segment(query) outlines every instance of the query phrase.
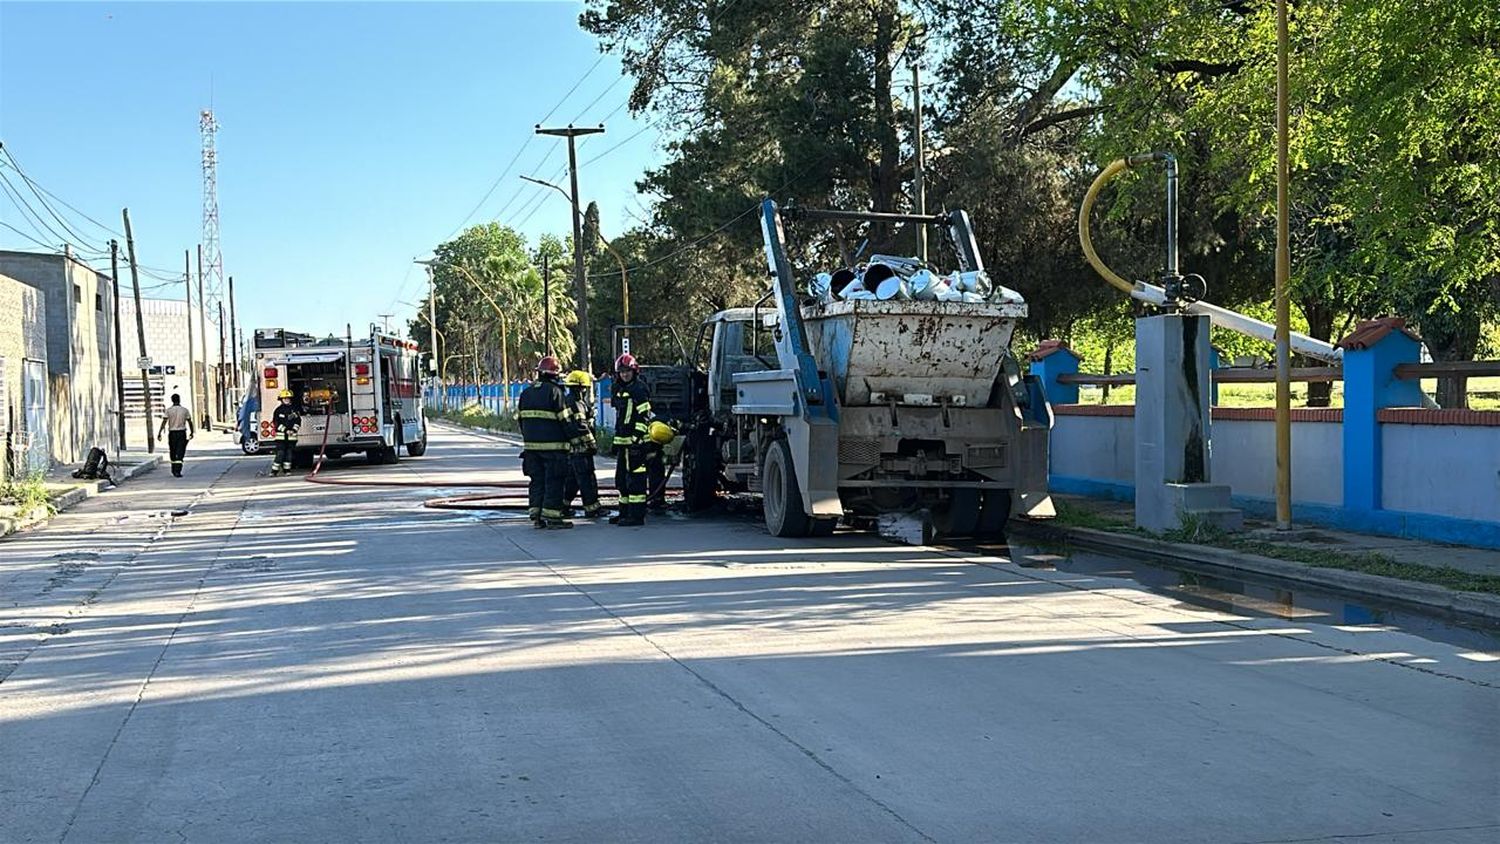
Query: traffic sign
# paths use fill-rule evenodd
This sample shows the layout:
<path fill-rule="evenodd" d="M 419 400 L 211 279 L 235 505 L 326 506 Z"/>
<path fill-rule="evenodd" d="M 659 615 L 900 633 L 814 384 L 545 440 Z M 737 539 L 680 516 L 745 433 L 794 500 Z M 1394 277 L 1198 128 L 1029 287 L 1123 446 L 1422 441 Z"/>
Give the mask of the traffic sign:
<path fill-rule="evenodd" d="M 137 368 L 143 370 L 149 370 L 153 367 L 152 359 L 147 356 L 142 356 L 137 358 Z"/>

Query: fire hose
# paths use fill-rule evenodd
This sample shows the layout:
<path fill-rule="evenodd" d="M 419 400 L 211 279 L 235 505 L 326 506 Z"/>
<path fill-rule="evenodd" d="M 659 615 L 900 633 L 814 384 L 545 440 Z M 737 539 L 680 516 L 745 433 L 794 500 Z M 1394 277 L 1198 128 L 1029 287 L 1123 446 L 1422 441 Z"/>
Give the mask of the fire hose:
<path fill-rule="evenodd" d="M 334 486 L 405 488 L 431 488 L 435 486 L 512 490 L 512 492 L 475 494 L 432 498 L 423 502 L 423 506 L 432 509 L 470 510 L 494 510 L 525 509 L 528 505 L 530 483 L 526 481 L 465 481 L 446 484 L 440 482 L 381 479 L 350 479 L 321 477 L 320 473 L 327 459 L 326 454 L 330 426 L 325 423 L 322 441 L 315 459 L 313 468 L 304 478 L 306 482 Z M 655 489 L 649 491 L 648 498 L 663 496 L 680 460 L 665 463 L 662 481 Z M 611 483 L 599 484 L 599 491 L 618 494 L 617 488 Z M 483 504 L 479 502 L 501 502 L 497 504 Z"/>

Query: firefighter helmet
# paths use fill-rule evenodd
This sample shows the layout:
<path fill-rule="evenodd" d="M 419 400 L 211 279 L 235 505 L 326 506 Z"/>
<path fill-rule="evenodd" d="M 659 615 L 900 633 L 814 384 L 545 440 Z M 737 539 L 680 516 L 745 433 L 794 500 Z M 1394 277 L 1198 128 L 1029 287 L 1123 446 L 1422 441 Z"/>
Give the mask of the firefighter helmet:
<path fill-rule="evenodd" d="M 592 386 L 592 376 L 587 372 L 583 370 L 573 370 L 565 377 L 565 383 L 570 386 L 588 388 Z"/>
<path fill-rule="evenodd" d="M 552 355 L 547 355 L 542 357 L 537 365 L 536 369 L 538 373 L 556 375 L 560 374 L 560 365 L 558 359 Z"/>
<path fill-rule="evenodd" d="M 634 372 L 639 372 L 640 367 L 635 357 L 631 354 L 627 352 L 620 355 L 615 362 L 615 372 L 622 372 L 627 371 Z"/>
<path fill-rule="evenodd" d="M 676 434 L 673 428 L 669 425 L 660 421 L 653 421 L 649 427 L 649 436 L 652 441 L 658 444 L 663 445 L 669 443 L 675 438 Z"/>
<path fill-rule="evenodd" d="M 294 397 L 293 392 L 289 389 L 282 389 L 278 394 L 278 399 L 291 399 Z"/>

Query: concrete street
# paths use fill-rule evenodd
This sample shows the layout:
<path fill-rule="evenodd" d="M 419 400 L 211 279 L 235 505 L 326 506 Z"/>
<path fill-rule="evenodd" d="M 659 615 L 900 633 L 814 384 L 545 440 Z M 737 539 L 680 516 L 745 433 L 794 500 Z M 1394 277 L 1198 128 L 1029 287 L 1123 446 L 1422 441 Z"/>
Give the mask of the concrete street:
<path fill-rule="evenodd" d="M 330 479 L 418 481 L 427 488 L 332 486 L 254 476 L 270 462 L 195 442 L 184 479 L 160 469 L 62 515 L 45 528 L 0 541 L 0 841 L 689 841 L 1492 842 L 1500 839 L 1500 660 L 1391 629 L 1328 626 L 1313 618 L 1255 618 L 1195 608 L 1125 581 L 1019 567 L 1008 559 L 893 545 L 857 532 L 783 546 L 750 517 L 662 518 L 635 530 L 582 522 L 572 532 L 535 531 L 516 514 L 423 509 L 425 498 L 466 492 L 455 481 L 521 479 L 515 447 L 489 437 L 439 430 L 426 457 L 375 468 L 354 458 L 329 470 Z"/>

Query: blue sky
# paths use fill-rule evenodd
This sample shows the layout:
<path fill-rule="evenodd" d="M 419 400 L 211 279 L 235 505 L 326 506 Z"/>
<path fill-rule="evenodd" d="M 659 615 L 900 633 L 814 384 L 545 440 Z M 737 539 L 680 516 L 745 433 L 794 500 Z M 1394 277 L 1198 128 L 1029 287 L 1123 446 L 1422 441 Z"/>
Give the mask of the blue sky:
<path fill-rule="evenodd" d="M 646 212 L 633 182 L 658 159 L 658 133 L 622 108 L 630 88 L 617 60 L 608 56 L 585 77 L 600 55 L 596 43 L 576 26 L 581 4 L 572 2 L 407 3 L 0 3 L 0 139 L 34 181 L 102 223 L 120 230 L 120 208 L 129 206 L 141 264 L 180 273 L 184 254 L 201 240 L 200 111 L 211 101 L 220 124 L 218 186 L 225 273 L 235 277 L 241 327 L 280 325 L 322 333 L 366 324 L 387 311 L 403 326 L 426 284 L 422 270 L 410 264 L 457 228 L 525 143 L 521 156 L 472 220 L 512 223 L 532 241 L 543 232 L 569 233 L 569 209 L 561 195 L 521 183 L 520 172 L 565 183 L 565 142 L 532 135 L 534 125 L 562 100 L 548 124 L 607 122 L 607 132 L 579 146 L 581 193 L 600 203 L 604 231 L 613 236 Z M 35 228 L 0 192 L 0 220 L 51 244 L 58 239 Z M 102 247 L 111 235 L 60 208 L 92 247 Z M 0 248 L 37 248 L 21 236 L 0 226 Z M 147 295 L 182 295 L 179 283 Z M 588 160 L 630 138 L 600 161 Z M 19 188 L 14 171 L 0 169 Z"/>

